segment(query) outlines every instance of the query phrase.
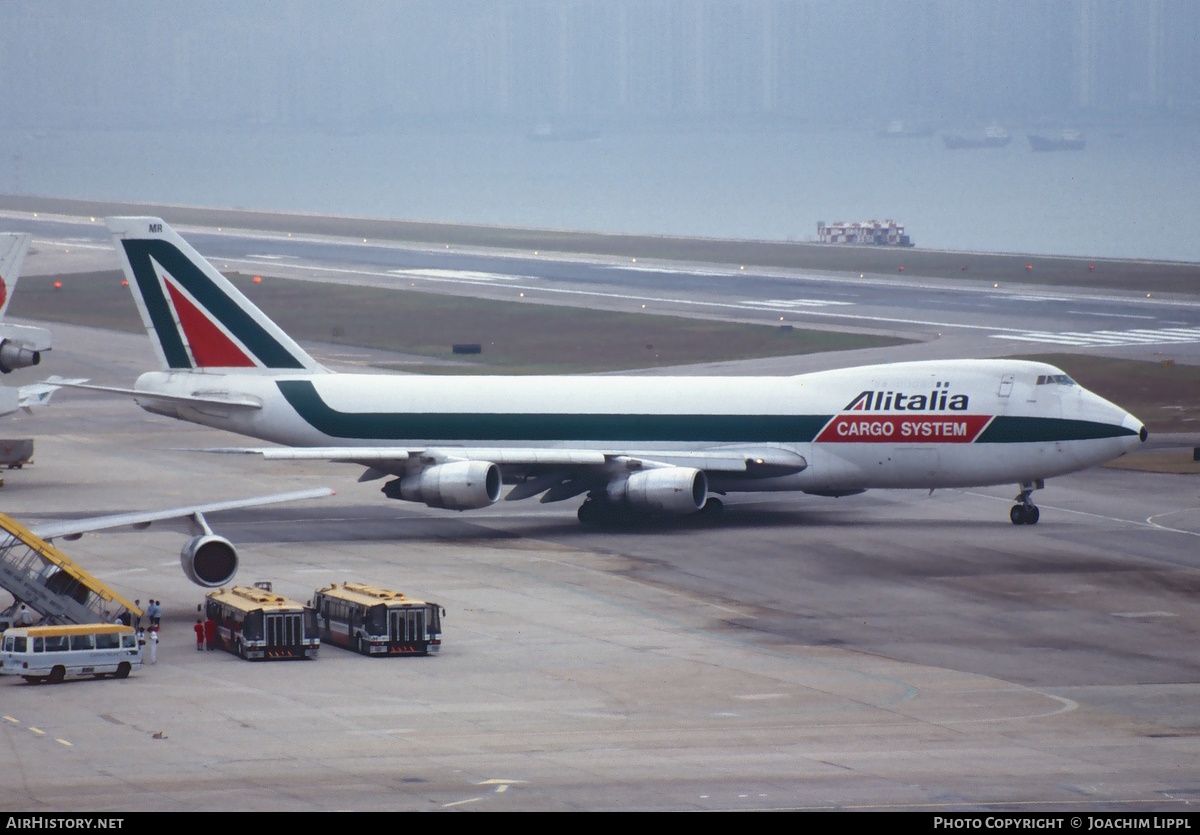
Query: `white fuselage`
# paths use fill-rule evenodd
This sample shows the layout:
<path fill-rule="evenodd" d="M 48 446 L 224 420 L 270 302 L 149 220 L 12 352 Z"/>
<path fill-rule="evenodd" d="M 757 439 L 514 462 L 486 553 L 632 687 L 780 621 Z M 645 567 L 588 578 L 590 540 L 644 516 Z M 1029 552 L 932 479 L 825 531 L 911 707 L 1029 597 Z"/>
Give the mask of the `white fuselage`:
<path fill-rule="evenodd" d="M 288 446 L 305 447 L 383 447 L 450 450 L 456 447 L 587 449 L 646 455 L 672 450 L 769 448 L 795 451 L 809 463 L 803 472 L 748 482 L 711 477 L 713 490 L 789 490 L 838 491 L 868 488 L 929 488 L 1029 482 L 1082 469 L 1116 458 L 1140 443 L 1141 423 L 1126 411 L 1073 383 L 1052 365 L 1016 360 L 954 360 L 879 365 L 785 377 L 527 376 L 442 377 L 414 375 L 152 372 L 138 379 L 139 401 L 148 410 Z M 153 393 L 256 401 L 261 409 L 184 404 L 152 399 Z"/>

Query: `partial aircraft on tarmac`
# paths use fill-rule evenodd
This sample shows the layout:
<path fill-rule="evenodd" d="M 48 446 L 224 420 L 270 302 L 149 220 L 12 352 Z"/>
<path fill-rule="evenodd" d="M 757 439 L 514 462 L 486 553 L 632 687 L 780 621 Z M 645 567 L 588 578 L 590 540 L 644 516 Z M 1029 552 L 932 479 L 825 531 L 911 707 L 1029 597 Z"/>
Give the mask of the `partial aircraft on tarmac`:
<path fill-rule="evenodd" d="M 238 554 L 232 542 L 210 529 L 205 514 L 329 496 L 334 492 L 326 487 L 284 493 L 150 511 L 141 511 L 45 523 L 28 527 L 0 513 L 0 584 L 13 595 L 13 606 L 0 614 L 0 630 L 11 625 L 18 606 L 24 602 L 36 612 L 58 622 L 85 623 L 110 619 L 125 612 L 140 616 L 140 609 L 50 544 L 55 539 L 77 540 L 85 533 L 123 528 L 144 529 L 156 522 L 185 519 L 191 532 L 180 553 L 181 567 L 192 583 L 211 588 L 230 583 L 238 568 Z"/>
<path fill-rule="evenodd" d="M 42 328 L 9 324 L 3 321 L 16 286 L 24 259 L 32 239 L 29 233 L 0 233 L 0 373 L 7 374 L 14 370 L 39 365 L 42 353 L 51 349 L 51 338 L 49 332 Z M 37 383 L 15 388 L 0 385 L 0 416 L 47 403 L 59 386 L 46 383 Z"/>
<path fill-rule="evenodd" d="M 819 496 L 848 496 L 873 488 L 949 488 L 1015 483 L 1020 489 L 1009 517 L 1014 524 L 1036 524 L 1040 515 L 1030 496 L 1047 478 L 1081 470 L 1123 455 L 1145 441 L 1147 430 L 1133 415 L 1082 387 L 1053 365 L 1018 360 L 958 360 L 896 363 L 783 377 L 485 376 L 364 375 L 334 373 L 321 366 L 164 222 L 152 217 L 119 217 L 106 220 L 162 369 L 141 375 L 132 389 L 101 389 L 129 394 L 148 411 L 277 443 L 278 447 L 220 450 L 258 454 L 271 459 L 318 459 L 363 465 L 361 481 L 391 477 L 381 489 L 386 497 L 459 510 L 482 508 L 503 498 L 558 502 L 587 494 L 577 514 L 584 524 L 614 524 L 645 514 L 679 515 L 719 513 L 723 494 L 741 492 L 796 491 Z"/>

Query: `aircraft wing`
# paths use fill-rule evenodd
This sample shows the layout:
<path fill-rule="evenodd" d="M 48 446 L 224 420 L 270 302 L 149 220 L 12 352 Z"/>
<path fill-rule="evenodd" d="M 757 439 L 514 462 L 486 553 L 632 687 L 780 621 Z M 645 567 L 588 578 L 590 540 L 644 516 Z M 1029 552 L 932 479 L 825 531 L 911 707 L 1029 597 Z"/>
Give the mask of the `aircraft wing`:
<path fill-rule="evenodd" d="M 156 511 L 141 511 L 44 524 L 31 527 L 33 533 L 45 540 L 60 538 L 74 539 L 85 533 L 122 527 L 145 528 L 153 522 L 191 517 L 201 514 L 323 497 L 333 495 L 334 491 L 328 488 L 314 488 L 310 489 L 207 504 L 191 505 Z"/>
<path fill-rule="evenodd" d="M 479 460 L 503 466 L 552 467 L 575 467 L 623 465 L 631 469 L 642 467 L 684 466 L 724 473 L 746 472 L 757 466 L 773 466 L 789 473 L 799 472 L 807 466 L 806 459 L 793 451 L 782 448 L 717 448 L 681 451 L 613 451 L 563 448 L 465 447 L 220 447 L 201 450 L 205 452 L 228 454 L 256 454 L 270 460 L 320 460 L 343 463 L 407 465 L 409 461 L 430 465 L 456 461 Z"/>
<path fill-rule="evenodd" d="M 636 450 L 628 451 L 543 447 L 522 448 L 516 447 L 263 447 L 256 448 L 225 447 L 202 450 L 211 453 L 254 454 L 273 460 L 316 460 L 358 464 L 367 468 L 358 481 L 364 482 L 392 475 L 403 476 L 431 466 L 460 461 L 481 461 L 493 463 L 500 467 L 506 483 L 516 483 L 505 499 L 518 500 L 544 493 L 543 502 L 565 499 L 591 488 L 595 483 L 610 480 L 624 472 L 671 467 L 687 467 L 724 475 L 762 478 L 794 474 L 807 468 L 807 459 L 793 450 L 782 447 L 716 447 L 698 450 Z"/>

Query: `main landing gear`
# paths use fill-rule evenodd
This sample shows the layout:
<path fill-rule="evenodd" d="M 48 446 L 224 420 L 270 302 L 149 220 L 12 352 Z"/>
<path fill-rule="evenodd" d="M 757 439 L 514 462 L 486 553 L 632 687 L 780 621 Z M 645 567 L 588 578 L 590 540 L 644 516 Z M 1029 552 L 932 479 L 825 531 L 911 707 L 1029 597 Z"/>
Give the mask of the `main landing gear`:
<path fill-rule="evenodd" d="M 696 513 L 683 517 L 679 517 L 643 510 L 639 511 L 620 504 L 589 497 L 582 503 L 577 512 L 578 519 L 585 527 L 602 528 L 625 528 L 665 521 L 681 519 L 695 519 L 701 522 L 715 521 L 722 513 L 724 508 L 722 500 L 709 496 L 703 508 Z"/>
<path fill-rule="evenodd" d="M 1033 503 L 1031 499 L 1032 492 L 1036 489 L 1040 489 L 1045 485 L 1040 479 L 1036 482 L 1025 482 L 1020 485 L 1021 491 L 1015 500 L 1018 504 L 1014 505 L 1010 511 L 1010 520 L 1015 525 L 1032 525 L 1037 523 L 1040 517 L 1039 509 Z"/>

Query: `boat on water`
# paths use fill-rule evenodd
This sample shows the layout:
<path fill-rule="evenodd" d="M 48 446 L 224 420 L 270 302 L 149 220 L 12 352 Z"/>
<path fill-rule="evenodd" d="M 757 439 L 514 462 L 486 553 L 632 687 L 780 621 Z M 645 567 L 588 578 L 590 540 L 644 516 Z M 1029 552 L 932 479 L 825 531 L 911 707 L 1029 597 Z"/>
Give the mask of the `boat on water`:
<path fill-rule="evenodd" d="M 1011 143 L 1013 137 L 1004 129 L 996 124 L 987 128 L 983 134 L 960 133 L 946 134 L 942 136 L 945 148 L 949 150 L 991 148 L 1004 147 Z"/>
<path fill-rule="evenodd" d="M 882 138 L 921 138 L 931 136 L 934 131 L 933 127 L 927 124 L 906 122 L 902 120 L 892 120 L 885 128 L 878 131 L 878 135 Z"/>
<path fill-rule="evenodd" d="M 1082 137 L 1079 131 L 1067 129 L 1053 135 L 1028 134 L 1028 139 L 1033 151 L 1051 151 L 1072 150 L 1076 151 L 1083 150 L 1086 145 L 1086 139 Z"/>

